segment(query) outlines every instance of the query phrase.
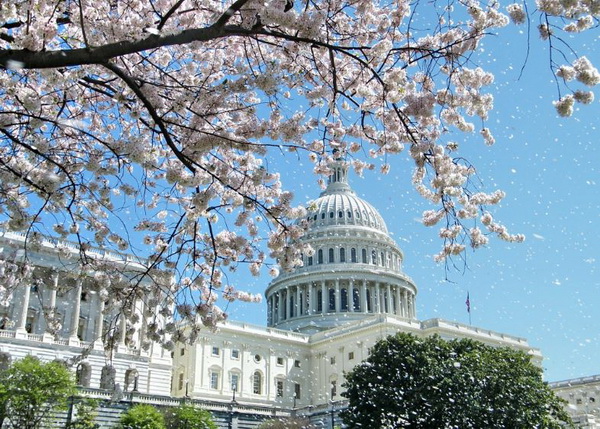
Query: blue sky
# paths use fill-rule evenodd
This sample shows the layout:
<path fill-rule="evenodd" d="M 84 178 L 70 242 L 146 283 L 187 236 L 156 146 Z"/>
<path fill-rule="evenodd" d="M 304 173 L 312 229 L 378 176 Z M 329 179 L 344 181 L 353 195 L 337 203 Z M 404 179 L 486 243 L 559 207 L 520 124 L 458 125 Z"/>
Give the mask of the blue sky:
<path fill-rule="evenodd" d="M 461 142 L 460 153 L 476 165 L 484 190 L 503 189 L 508 195 L 500 206 L 493 209 L 493 214 L 507 225 L 513 233 L 524 233 L 527 238 L 523 244 L 507 244 L 493 238 L 487 248 L 467 253 L 466 269 L 447 271 L 432 259 L 441 246 L 437 227 L 427 228 L 418 222 L 422 212 L 430 207 L 417 196 L 410 183 L 412 166 L 406 152 L 389 160 L 393 168 L 387 177 L 370 171 L 362 178 L 351 175 L 351 183 L 357 194 L 371 203 L 381 212 L 394 238 L 405 253 L 404 271 L 414 279 L 418 287 L 417 310 L 419 319 L 440 318 L 469 323 L 465 300 L 468 290 L 471 298 L 472 325 L 527 338 L 531 345 L 542 350 L 547 381 L 554 381 L 600 373 L 597 358 L 600 354 L 600 195 L 600 135 L 598 131 L 600 114 L 599 93 L 592 105 L 580 107 L 572 118 L 558 118 L 552 103 L 558 96 L 548 64 L 548 51 L 533 30 L 528 61 L 520 78 L 520 70 L 526 59 L 527 35 L 512 28 L 502 30 L 501 36 L 485 43 L 475 61 L 497 73 L 494 87 L 495 107 L 488 123 L 497 140 L 493 147 L 486 147 L 479 138 Z M 294 191 L 298 204 L 318 197 L 319 190 L 309 164 L 290 156 L 277 162 L 285 185 Z M 265 325 L 266 304 L 250 305 L 235 304 L 229 308 L 232 319 Z M 596 66 L 600 66 L 600 42 L 596 31 L 573 42 L 580 55 L 586 55 Z M 263 291 L 270 279 L 266 276 L 257 279 L 243 278 L 250 290 Z"/>

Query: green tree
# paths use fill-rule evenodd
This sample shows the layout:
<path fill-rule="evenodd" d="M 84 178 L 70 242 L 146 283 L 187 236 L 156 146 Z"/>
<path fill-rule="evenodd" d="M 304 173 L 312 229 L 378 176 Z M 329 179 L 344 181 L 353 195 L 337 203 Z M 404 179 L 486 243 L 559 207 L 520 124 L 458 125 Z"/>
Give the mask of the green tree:
<path fill-rule="evenodd" d="M 343 394 L 349 401 L 349 406 L 341 415 L 345 423 L 351 428 L 359 427 L 428 429 L 445 428 L 528 428 L 561 428 L 563 423 L 570 425 L 570 420 L 563 407 L 563 403 L 542 380 L 542 370 L 531 361 L 531 357 L 525 353 L 504 347 L 493 347 L 468 339 L 446 341 L 437 336 L 418 338 L 412 335 L 401 333 L 376 343 L 368 359 L 354 368 L 347 376 L 343 387 L 347 389 Z"/>
<path fill-rule="evenodd" d="M 192 429 L 217 429 L 218 427 L 213 421 L 211 413 L 206 410 L 196 407 L 188 405 L 181 405 L 181 406 L 167 410 L 165 414 L 166 425 L 167 429 L 177 429 L 181 428 Z"/>
<path fill-rule="evenodd" d="M 305 419 L 293 418 L 283 418 L 279 419 L 272 419 L 264 421 L 257 429 L 313 429 L 314 427 L 309 421 Z"/>
<path fill-rule="evenodd" d="M 146 404 L 138 404 L 131 408 L 121 416 L 119 428 L 122 429 L 166 429 L 164 418 L 163 414 L 154 407 Z"/>
<path fill-rule="evenodd" d="M 75 393 L 75 382 L 72 375 L 62 363 L 56 361 L 44 363 L 34 356 L 28 356 L 13 363 L 5 370 L 0 371 L 0 411 L 2 420 L 11 427 L 22 429 L 34 429 L 40 427 L 43 421 L 54 411 L 67 409 L 68 397 Z"/>

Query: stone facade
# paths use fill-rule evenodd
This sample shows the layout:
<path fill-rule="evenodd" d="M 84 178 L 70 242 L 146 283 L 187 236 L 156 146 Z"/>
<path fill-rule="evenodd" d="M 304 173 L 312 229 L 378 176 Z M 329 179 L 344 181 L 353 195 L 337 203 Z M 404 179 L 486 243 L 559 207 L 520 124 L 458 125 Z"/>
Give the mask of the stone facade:
<path fill-rule="evenodd" d="M 36 250 L 28 249 L 26 256 L 33 269 L 31 284 L 19 285 L 6 298 L 6 306 L 0 306 L 0 364 L 5 365 L 10 361 L 32 354 L 44 360 L 62 360 L 75 371 L 79 385 L 92 388 L 135 390 L 147 393 L 168 395 L 170 391 L 171 375 L 171 354 L 156 344 L 150 344 L 149 349 L 141 348 L 144 329 L 143 322 L 133 327 L 126 324 L 125 319 L 104 311 L 105 300 L 101 298 L 92 275 L 77 275 L 65 250 L 77 253 L 77 247 L 71 243 L 44 240 Z M 6 261 L 11 261 L 20 266 L 25 255 L 25 236 L 15 233 L 1 233 L 0 238 L 0 257 L 4 262 L 1 270 L 7 270 Z M 90 254 L 116 264 L 123 273 L 134 273 L 144 269 L 143 261 L 134 259 L 129 256 L 99 250 Z M 108 330 L 114 330 L 112 351 L 107 353 L 104 342 Z M 140 301 L 135 304 L 136 312 L 142 313 L 144 304 Z"/>
<path fill-rule="evenodd" d="M 596 375 L 550 383 L 550 386 L 556 394 L 567 402 L 567 410 L 573 419 L 577 428 L 584 429 L 600 429 L 600 375 Z"/>

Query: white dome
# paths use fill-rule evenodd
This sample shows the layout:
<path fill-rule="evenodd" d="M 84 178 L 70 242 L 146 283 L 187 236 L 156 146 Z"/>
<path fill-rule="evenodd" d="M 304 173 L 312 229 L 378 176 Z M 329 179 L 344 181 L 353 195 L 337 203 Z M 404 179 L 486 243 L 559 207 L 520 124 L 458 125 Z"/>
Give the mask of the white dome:
<path fill-rule="evenodd" d="M 308 332 L 328 329 L 346 322 L 363 319 L 378 314 L 387 314 L 407 319 L 415 319 L 415 298 L 417 291 L 413 281 L 402 272 L 402 252 L 390 236 L 383 218 L 375 208 L 357 196 L 348 184 L 346 166 L 340 162 L 334 162 L 326 191 L 308 205 L 309 228 L 301 239 L 312 247 L 314 253 L 302 256 L 303 265 L 290 272 L 282 273 L 272 281 L 265 292 L 268 304 L 268 325 L 284 329 Z"/>
<path fill-rule="evenodd" d="M 355 195 L 354 191 L 349 186 L 347 180 L 347 171 L 345 167 L 340 165 L 333 166 L 334 171 L 330 177 L 328 187 L 321 193 L 320 197 L 312 202 L 309 206 L 309 213 L 308 220 L 312 222 L 310 229 L 311 231 L 322 227 L 327 227 L 338 225 L 348 226 L 352 225 L 375 229 L 387 235 L 388 231 L 385 222 L 380 214 L 372 205 Z"/>

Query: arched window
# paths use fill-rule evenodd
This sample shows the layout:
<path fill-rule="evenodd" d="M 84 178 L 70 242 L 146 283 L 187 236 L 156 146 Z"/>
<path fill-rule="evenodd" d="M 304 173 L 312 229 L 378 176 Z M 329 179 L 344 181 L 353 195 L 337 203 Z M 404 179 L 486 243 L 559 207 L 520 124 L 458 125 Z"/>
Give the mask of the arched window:
<path fill-rule="evenodd" d="M 377 254 L 375 250 L 372 250 L 372 254 L 371 263 L 375 265 L 377 264 Z"/>
<path fill-rule="evenodd" d="M 332 218 L 334 218 L 334 212 L 333 211 L 329 213 L 329 217 Z"/>
<path fill-rule="evenodd" d="M 262 394 L 262 375 L 259 371 L 255 371 L 253 375 L 253 393 L 258 395 Z"/>
<path fill-rule="evenodd" d="M 354 311 L 360 311 L 360 299 L 359 290 L 356 288 L 354 288 L 353 291 L 353 307 Z"/>
<path fill-rule="evenodd" d="M 135 369 L 131 368 L 126 371 L 125 376 L 125 391 L 138 391 L 138 371 Z"/>
<path fill-rule="evenodd" d="M 384 254 L 382 251 L 380 254 L 380 261 L 379 261 L 382 266 L 385 266 L 385 261 Z"/>
<path fill-rule="evenodd" d="M 114 390 L 115 386 L 116 371 L 115 368 L 109 365 L 107 365 L 102 368 L 101 372 L 100 385 L 100 389 L 110 390 Z"/>
<path fill-rule="evenodd" d="M 342 288 L 340 291 L 341 297 L 341 311 L 348 311 L 348 292 L 346 288 Z"/>
<path fill-rule="evenodd" d="M 362 263 L 367 263 L 367 253 L 366 249 L 363 248 L 362 251 Z"/>
<path fill-rule="evenodd" d="M 89 363 L 85 362 L 81 362 L 77 367 L 76 372 L 76 385 L 84 387 L 90 387 L 91 375 L 91 367 Z"/>
<path fill-rule="evenodd" d="M 324 250 L 320 249 L 318 251 L 318 264 L 322 264 L 323 262 L 323 251 Z"/>
<path fill-rule="evenodd" d="M 290 318 L 294 317 L 295 312 L 294 303 L 294 296 L 292 295 L 289 296 L 290 314 L 289 316 Z"/>
<path fill-rule="evenodd" d="M 313 256 L 309 256 L 308 259 L 308 266 L 312 266 L 313 264 Z"/>
<path fill-rule="evenodd" d="M 346 259 L 345 248 L 340 248 L 340 262 L 346 262 Z"/>
<path fill-rule="evenodd" d="M 356 250 L 355 248 L 351 248 L 351 262 L 356 263 L 357 261 L 357 255 Z"/>
<path fill-rule="evenodd" d="M 335 289 L 329 289 L 329 310 L 331 311 L 335 311 L 335 300 L 336 298 Z"/>
<path fill-rule="evenodd" d="M 372 312 L 371 298 L 371 294 L 369 289 L 367 289 L 366 292 L 366 304 L 367 312 Z"/>
<path fill-rule="evenodd" d="M 221 373 L 220 368 L 216 367 L 218 368 L 213 368 L 209 369 L 209 381 L 210 389 L 216 390 L 220 389 L 220 375 Z"/>
<path fill-rule="evenodd" d="M 333 263 L 334 261 L 334 249 L 332 248 L 330 248 L 328 252 L 328 261 L 329 263 Z"/>

